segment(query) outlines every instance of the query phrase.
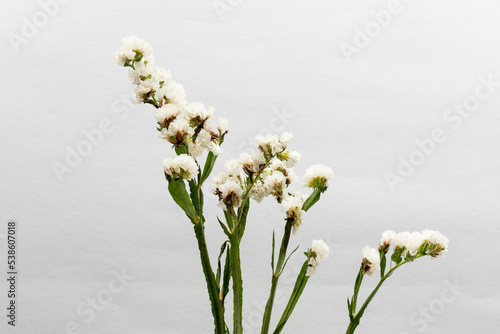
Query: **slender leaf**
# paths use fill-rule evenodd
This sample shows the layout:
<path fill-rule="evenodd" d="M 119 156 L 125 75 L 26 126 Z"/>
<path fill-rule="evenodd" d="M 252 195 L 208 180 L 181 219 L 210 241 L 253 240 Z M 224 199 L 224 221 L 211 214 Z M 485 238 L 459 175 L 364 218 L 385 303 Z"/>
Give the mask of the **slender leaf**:
<path fill-rule="evenodd" d="M 196 214 L 194 207 L 190 200 L 190 198 L 187 192 L 185 184 L 183 179 L 175 179 L 168 177 L 166 178 L 169 182 L 168 189 L 172 197 L 177 204 L 185 213 L 189 217 L 193 223 L 199 222 L 199 218 Z M 168 176 L 167 174 L 164 175 Z"/>
<path fill-rule="evenodd" d="M 216 160 L 218 156 L 214 155 L 211 151 L 209 151 L 204 167 L 201 177 L 199 181 L 200 186 L 203 184 L 210 175 L 213 169 Z"/>
<path fill-rule="evenodd" d="M 281 276 L 281 274 L 284 270 L 288 261 L 292 255 L 296 252 L 300 245 L 298 245 L 289 255 L 285 261 L 281 270 L 280 274 Z"/>

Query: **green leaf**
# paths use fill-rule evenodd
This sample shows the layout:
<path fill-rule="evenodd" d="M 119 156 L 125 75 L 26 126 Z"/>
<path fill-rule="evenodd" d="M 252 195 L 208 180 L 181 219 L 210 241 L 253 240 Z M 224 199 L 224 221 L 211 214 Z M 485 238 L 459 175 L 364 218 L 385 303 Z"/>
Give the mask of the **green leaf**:
<path fill-rule="evenodd" d="M 274 267 L 275 260 L 274 262 L 275 256 L 275 230 L 273 229 L 272 246 L 272 257 L 271 261 L 272 271 L 274 275 L 275 269 L 275 265 Z"/>
<path fill-rule="evenodd" d="M 183 179 L 176 179 L 170 178 L 165 172 L 168 182 L 168 189 L 172 197 L 177 204 L 185 213 L 189 217 L 194 224 L 200 221 L 200 218 L 196 214 L 195 210 L 192 203 L 191 204 L 190 198 L 187 192 L 185 184 Z"/>
<path fill-rule="evenodd" d="M 224 209 L 224 213 L 226 221 L 230 230 L 232 231 L 234 228 L 234 221 L 232 216 L 230 212 L 225 210 Z"/>
<path fill-rule="evenodd" d="M 199 181 L 200 186 L 203 184 L 210 175 L 213 169 L 216 160 L 218 156 L 214 155 L 211 151 L 209 151 L 204 167 L 203 172 Z"/>
<path fill-rule="evenodd" d="M 281 270 L 280 274 L 281 276 L 281 274 L 284 270 L 286 266 L 288 261 L 292 255 L 296 252 L 300 245 L 298 245 L 289 255 L 286 259 Z"/>
<path fill-rule="evenodd" d="M 220 262 L 226 248 L 228 241 L 227 239 L 221 246 L 220 251 L 218 258 L 218 264 L 216 276 L 216 282 L 218 287 L 220 286 L 221 270 L 221 264 Z"/>
<path fill-rule="evenodd" d="M 321 192 L 319 189 L 314 189 L 313 193 L 307 198 L 302 207 L 302 210 L 307 211 L 316 203 L 318 202 L 320 198 Z"/>
<path fill-rule="evenodd" d="M 226 252 L 226 258 L 224 267 L 223 282 L 222 284 L 221 301 L 224 306 L 224 302 L 225 298 L 229 291 L 229 283 L 231 276 L 231 269 L 230 246 L 228 246 L 228 248 Z"/>
<path fill-rule="evenodd" d="M 194 206 L 195 211 L 198 215 L 200 217 L 204 216 L 203 215 L 203 202 L 204 200 L 202 190 L 200 186 L 193 180 L 189 180 L 190 193 L 190 197 L 192 202 Z"/>
<path fill-rule="evenodd" d="M 220 225 L 223 230 L 223 231 L 226 235 L 226 236 L 230 237 L 231 233 L 230 232 L 223 222 L 217 217 L 217 219 Z"/>
<path fill-rule="evenodd" d="M 384 250 L 379 250 L 380 260 L 380 269 L 381 277 L 383 277 L 385 273 L 386 263 L 386 252 L 382 251 Z"/>
<path fill-rule="evenodd" d="M 288 303 L 278 324 L 277 327 L 273 333 L 276 334 L 280 333 L 283 328 L 291 315 L 310 277 L 306 275 L 308 267 L 308 260 L 306 260 L 303 265 L 301 271 L 298 276 L 293 290 Z"/>

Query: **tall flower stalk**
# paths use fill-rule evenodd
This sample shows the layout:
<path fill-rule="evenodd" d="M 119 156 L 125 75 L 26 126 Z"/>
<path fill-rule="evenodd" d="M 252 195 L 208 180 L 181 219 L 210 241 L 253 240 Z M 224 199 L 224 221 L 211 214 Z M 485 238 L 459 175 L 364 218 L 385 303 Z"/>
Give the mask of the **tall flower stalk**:
<path fill-rule="evenodd" d="M 259 203 L 266 197 L 272 198 L 279 204 L 284 215 L 283 235 L 277 254 L 274 230 L 272 237 L 271 272 L 270 290 L 263 316 L 261 334 L 269 334 L 274 305 L 280 277 L 291 257 L 299 247 L 289 252 L 291 237 L 299 231 L 306 212 L 319 201 L 333 177 L 333 170 L 323 165 L 314 165 L 307 169 L 301 184 L 312 191 L 309 195 L 290 190 L 299 178 L 292 169 L 300 160 L 300 153 L 288 150 L 288 144 L 294 138 L 292 134 L 256 136 L 256 149 L 251 153 L 242 153 L 238 159 L 227 160 L 222 171 L 215 177 L 211 177 L 213 193 L 218 199 L 222 214 L 216 219 L 227 238 L 222 243 L 217 261 L 217 269 L 213 269 L 205 234 L 205 226 L 203 185 L 210 178 L 228 130 L 228 121 L 221 117 L 215 123 L 213 107 L 207 108 L 200 102 L 188 103 L 186 94 L 182 85 L 174 81 L 170 71 L 156 65 L 151 46 L 135 36 L 123 38 L 123 46 L 116 52 L 115 61 L 121 66 L 129 68 L 129 76 L 135 87 L 137 102 L 152 105 L 156 111 L 154 115 L 159 136 L 171 145 L 175 156 L 163 160 L 163 171 L 168 184 L 168 190 L 175 203 L 181 208 L 192 224 L 199 251 L 202 270 L 205 278 L 213 317 L 215 334 L 231 334 L 225 319 L 226 297 L 231 289 L 233 293 L 233 317 L 232 334 L 243 334 L 243 278 L 240 251 L 247 223 L 251 202 Z M 363 248 L 363 259 L 354 286 L 354 294 L 348 302 L 350 322 L 346 334 L 354 333 L 367 307 L 384 282 L 398 267 L 427 255 L 434 257 L 444 254 L 447 250 L 448 239 L 438 232 L 425 230 L 418 232 L 397 234 L 391 231 L 384 232 L 378 250 L 368 247 Z M 312 246 L 304 252 L 306 259 L 303 263 L 288 301 L 272 333 L 281 333 L 294 310 L 308 282 L 320 263 L 328 257 L 329 247 L 321 240 L 313 240 Z M 365 275 L 370 275 L 380 270 L 380 282 L 358 310 L 358 295 Z M 394 246 L 393 253 L 389 260 L 390 268 L 385 274 L 387 252 Z M 209 219 L 209 223 L 215 223 L 215 219 Z"/>

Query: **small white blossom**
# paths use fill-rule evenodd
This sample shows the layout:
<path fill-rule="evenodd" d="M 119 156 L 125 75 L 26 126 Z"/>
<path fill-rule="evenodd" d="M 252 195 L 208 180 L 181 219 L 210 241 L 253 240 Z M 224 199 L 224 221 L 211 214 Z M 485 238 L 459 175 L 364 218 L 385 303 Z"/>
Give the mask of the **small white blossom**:
<path fill-rule="evenodd" d="M 308 263 L 308 268 L 305 276 L 312 276 L 316 270 L 318 265 L 326 259 L 329 255 L 329 248 L 326 243 L 322 240 L 313 240 L 312 244 L 312 248 L 310 250 L 310 255 Z"/>
<path fill-rule="evenodd" d="M 275 171 L 270 175 L 264 178 L 264 185 L 267 189 L 268 193 L 280 198 L 283 196 L 283 191 L 286 187 L 286 178 L 282 172 L 278 171 Z"/>
<path fill-rule="evenodd" d="M 300 154 L 296 151 L 284 151 L 277 155 L 280 160 L 284 162 L 285 166 L 288 168 L 294 167 L 296 165 L 300 162 Z"/>
<path fill-rule="evenodd" d="M 182 178 L 188 180 L 190 180 L 197 176 L 199 170 L 198 166 L 196 162 L 192 157 L 185 154 L 182 154 L 176 157 L 163 160 L 163 167 L 165 171 L 170 177 L 175 178 Z"/>
<path fill-rule="evenodd" d="M 302 208 L 304 202 L 306 198 L 299 190 L 291 195 L 285 194 L 281 203 L 281 211 L 287 214 L 287 219 L 292 220 L 293 234 L 297 233 L 302 223 L 302 217 L 305 212 Z"/>
<path fill-rule="evenodd" d="M 283 147 L 278 136 L 274 135 L 264 135 L 260 136 L 256 136 L 256 140 L 259 148 L 265 156 L 273 156 L 282 151 Z"/>
<path fill-rule="evenodd" d="M 150 44 L 134 35 L 126 37 L 122 39 L 122 45 L 120 50 L 116 51 L 115 56 L 115 62 L 121 66 L 128 64 L 126 63 L 136 60 L 137 58 L 141 58 L 137 61 L 147 62 L 154 61 L 152 48 Z"/>
<path fill-rule="evenodd" d="M 188 138 L 193 134 L 193 129 L 189 125 L 187 121 L 183 118 L 177 118 L 171 122 L 168 128 L 163 128 L 160 134 L 160 138 L 168 140 L 171 143 L 175 145 L 180 145 L 187 142 Z"/>
<path fill-rule="evenodd" d="M 155 67 L 153 62 L 148 63 L 146 64 L 143 62 L 139 62 L 134 65 L 135 69 L 131 68 L 129 70 L 129 79 L 135 84 L 140 84 L 140 82 L 145 80 L 152 79 L 156 71 L 156 67 Z"/>
<path fill-rule="evenodd" d="M 167 104 L 162 106 L 162 107 L 157 109 L 157 111 L 154 116 L 161 127 L 167 127 L 168 129 L 168 125 L 181 113 L 182 109 L 179 105 L 175 104 Z"/>
<path fill-rule="evenodd" d="M 183 107 L 186 103 L 186 93 L 182 85 L 178 83 L 171 81 L 168 85 L 164 86 L 158 90 L 157 95 L 158 100 L 162 100 L 165 99 L 167 103 L 175 103 Z"/>
<path fill-rule="evenodd" d="M 383 232 L 381 239 L 379 243 L 379 248 L 385 251 L 387 251 L 391 245 L 393 241 L 397 236 L 397 233 L 391 230 L 387 230 Z"/>
<path fill-rule="evenodd" d="M 364 274 L 368 274 L 370 276 L 376 271 L 380 271 L 380 256 L 378 250 L 372 248 L 367 245 L 362 249 L 363 259 L 362 263 L 363 271 Z"/>
<path fill-rule="evenodd" d="M 213 113 L 214 109 L 211 107 L 207 110 L 202 103 L 196 102 L 194 102 L 187 105 L 184 110 L 185 110 L 186 116 L 190 123 L 193 127 L 199 124 L 204 122 L 213 115 Z"/>
<path fill-rule="evenodd" d="M 224 132 L 228 131 L 229 125 L 229 124 L 228 120 L 223 117 L 219 117 L 219 122 L 217 127 L 220 133 L 224 133 Z"/>
<path fill-rule="evenodd" d="M 259 180 L 254 183 L 250 193 L 251 198 L 252 198 L 259 203 L 261 202 L 263 198 L 264 198 L 270 195 L 269 194 L 267 187 L 265 187 L 262 181 Z"/>
<path fill-rule="evenodd" d="M 317 165 L 314 165 L 308 168 L 303 179 L 303 185 L 306 187 L 317 188 L 324 191 L 329 187 L 328 180 L 333 179 L 334 175 L 332 169 L 321 164 Z"/>
<path fill-rule="evenodd" d="M 448 247 L 449 239 L 440 232 L 427 229 L 426 229 L 421 232 L 423 237 L 423 241 L 427 241 L 433 245 L 435 249 L 431 250 L 433 251 L 430 255 L 434 257 L 439 255 L 443 255 L 447 253 L 448 251 Z"/>
<path fill-rule="evenodd" d="M 220 202 L 219 203 L 221 207 L 226 211 L 229 206 L 239 207 L 241 204 L 241 197 L 243 193 L 243 190 L 240 183 L 234 180 L 228 180 L 220 185 L 219 185 L 215 192 L 219 195 Z"/>

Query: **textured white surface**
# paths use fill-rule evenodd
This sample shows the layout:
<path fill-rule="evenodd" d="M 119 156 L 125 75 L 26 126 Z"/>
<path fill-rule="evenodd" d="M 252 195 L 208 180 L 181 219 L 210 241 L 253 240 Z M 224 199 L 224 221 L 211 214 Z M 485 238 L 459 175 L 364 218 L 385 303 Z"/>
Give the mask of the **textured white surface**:
<path fill-rule="evenodd" d="M 176 333 L 211 333 L 212 321 L 192 229 L 168 196 L 160 160 L 171 156 L 170 146 L 157 138 L 152 107 L 142 105 L 130 110 L 125 101 L 132 89 L 125 71 L 114 64 L 113 55 L 124 35 L 135 34 L 153 44 L 157 63 L 171 69 L 176 80 L 184 84 L 190 101 L 202 101 L 230 120 L 230 129 L 216 171 L 223 160 L 238 156 L 240 149 L 252 147 L 250 139 L 261 129 L 292 132 L 296 135 L 289 147 L 302 152 L 302 162 L 296 170 L 300 176 L 310 164 L 323 163 L 332 167 L 337 177 L 323 199 L 306 217 L 300 233 L 291 241 L 303 251 L 315 237 L 325 239 L 333 252 L 309 283 L 284 333 L 344 333 L 348 322 L 346 306 L 365 244 L 375 246 L 383 230 L 439 229 L 451 239 L 449 256 L 433 261 L 423 259 L 400 270 L 387 282 L 364 316 L 357 333 L 496 333 L 500 324 L 498 317 L 500 276 L 498 266 L 500 163 L 500 85 L 465 118 L 446 112 L 474 95 L 482 77 L 500 81 L 499 1 L 401 1 L 400 12 L 348 62 L 341 49 L 342 42 L 352 45 L 357 31 L 374 20 L 369 11 L 388 9 L 387 1 L 220 1 L 232 7 L 219 18 L 213 0 L 179 1 L 90 1 L 61 3 L 53 17 L 15 49 L 9 39 L 23 34 L 23 27 L 43 10 L 38 1 L 7 2 L 0 13 L 2 72 L 0 127 L 1 172 L 0 177 L 0 236 L 9 218 L 19 221 L 19 255 L 20 267 L 18 325 L 14 330 L 6 325 L 5 311 L 0 311 L 0 332 L 30 334 L 83 333 L 121 334 Z M 252 212 L 243 244 L 246 333 L 258 333 L 262 307 L 270 285 L 269 265 L 272 228 L 280 235 L 283 223 L 278 206 L 269 200 Z M 401 157 L 408 159 L 417 148 L 416 140 L 425 140 L 439 127 L 448 138 L 392 192 L 384 174 L 397 172 Z M 68 148 L 75 149 L 85 138 L 84 131 L 95 129 L 107 119 L 112 129 L 74 169 L 59 179 L 53 169 L 53 162 L 65 163 Z M 86 300 L 104 296 L 116 271 L 135 277 L 91 318 Z M 207 235 L 213 260 L 224 238 L 215 221 L 215 200 L 209 197 Z M 274 320 L 279 316 L 303 255 L 296 253 L 283 279 Z M 0 275 L 0 309 L 5 310 L 7 286 Z M 0 239 L 0 266 L 5 273 L 5 239 Z M 455 280 L 461 287 L 454 295 L 447 285 Z M 376 280 L 370 278 L 364 291 Z"/>

